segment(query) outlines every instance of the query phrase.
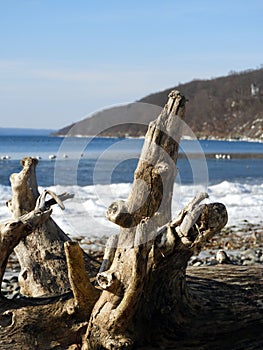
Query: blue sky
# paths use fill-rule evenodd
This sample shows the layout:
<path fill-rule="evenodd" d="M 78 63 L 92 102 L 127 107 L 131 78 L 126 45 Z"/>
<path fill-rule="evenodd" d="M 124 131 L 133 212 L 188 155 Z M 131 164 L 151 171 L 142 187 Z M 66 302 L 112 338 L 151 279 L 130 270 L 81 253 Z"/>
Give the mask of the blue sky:
<path fill-rule="evenodd" d="M 263 0 L 223 0 L 219 1 L 201 0 L 178 1 L 174 0 L 125 0 L 0 0 L 0 127 L 24 127 L 57 129 L 84 118 L 95 111 L 109 106 L 137 100 L 151 93 L 175 86 L 180 82 L 186 82 L 196 79 L 207 79 L 228 74 L 229 72 L 260 68 L 263 63 Z"/>

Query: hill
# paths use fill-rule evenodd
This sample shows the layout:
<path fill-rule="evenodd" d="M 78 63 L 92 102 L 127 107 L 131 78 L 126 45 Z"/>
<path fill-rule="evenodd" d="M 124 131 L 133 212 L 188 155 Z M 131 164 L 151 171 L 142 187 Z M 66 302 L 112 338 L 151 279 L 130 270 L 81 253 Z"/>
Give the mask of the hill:
<path fill-rule="evenodd" d="M 186 122 L 194 132 L 198 138 L 222 138 L 227 139 L 232 138 L 236 139 L 245 138 L 250 138 L 263 140 L 263 68 L 261 69 L 244 71 L 239 73 L 233 72 L 227 76 L 206 80 L 196 80 L 170 88 L 160 92 L 151 94 L 131 104 L 110 108 L 99 112 L 90 117 L 68 126 L 56 132 L 55 135 L 66 135 L 70 136 L 83 135 L 124 136 L 143 136 L 149 122 L 158 116 L 159 112 L 166 102 L 169 92 L 174 89 L 179 90 L 188 100 L 186 114 Z"/>

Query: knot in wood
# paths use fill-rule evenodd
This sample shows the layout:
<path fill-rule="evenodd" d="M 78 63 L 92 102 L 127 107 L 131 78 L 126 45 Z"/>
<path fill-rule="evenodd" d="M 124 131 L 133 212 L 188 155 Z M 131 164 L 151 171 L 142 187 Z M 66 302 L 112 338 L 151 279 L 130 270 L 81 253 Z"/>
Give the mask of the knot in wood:
<path fill-rule="evenodd" d="M 162 162 L 158 163 L 155 167 L 153 171 L 154 171 L 154 173 L 159 175 L 160 174 L 166 173 L 169 169 L 169 165 L 165 162 Z"/>
<path fill-rule="evenodd" d="M 205 228 L 216 232 L 217 231 L 221 230 L 226 224 L 228 220 L 228 214 L 225 206 L 221 203 L 212 203 L 204 205 L 204 209 L 200 217 L 201 226 Z"/>
<path fill-rule="evenodd" d="M 104 272 L 98 273 L 97 278 L 96 278 L 98 283 L 101 288 L 105 290 L 112 286 L 113 283 L 116 278 L 113 272 L 105 271 Z"/>
<path fill-rule="evenodd" d="M 133 226 L 133 216 L 129 213 L 126 202 L 122 200 L 117 200 L 112 203 L 108 208 L 106 214 L 107 219 L 116 224 L 122 227 L 129 227 Z"/>
<path fill-rule="evenodd" d="M 38 159 L 36 158 L 30 157 L 26 157 L 22 159 L 20 163 L 24 168 L 29 168 L 33 165 L 35 165 L 35 167 L 38 163 Z"/>

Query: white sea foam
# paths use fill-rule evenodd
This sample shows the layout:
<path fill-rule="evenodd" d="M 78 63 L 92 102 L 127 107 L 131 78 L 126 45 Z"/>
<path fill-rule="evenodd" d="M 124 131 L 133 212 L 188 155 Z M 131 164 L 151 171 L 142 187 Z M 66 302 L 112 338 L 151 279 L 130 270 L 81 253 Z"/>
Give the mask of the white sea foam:
<path fill-rule="evenodd" d="M 108 221 L 105 216 L 106 209 L 115 199 L 126 199 L 130 192 L 132 184 L 124 184 L 119 184 L 88 186 L 53 186 L 48 188 L 58 194 L 67 191 L 75 194 L 75 198 L 65 201 L 66 210 L 62 211 L 58 206 L 53 206 L 53 218 L 69 236 L 73 238 L 80 236 L 92 237 L 97 236 L 108 236 L 119 231 L 119 227 Z M 226 206 L 229 218 L 227 226 L 241 226 L 245 219 L 254 224 L 258 224 L 263 225 L 263 219 L 262 215 L 263 205 L 263 184 L 246 184 L 224 181 L 208 188 L 209 202 L 221 202 Z M 203 189 L 196 186 L 183 185 L 175 184 L 172 205 L 173 216 L 190 201 L 196 193 Z M 11 218 L 10 214 L 4 203 L 11 198 L 11 187 L 0 185 L 0 221 Z M 39 188 L 40 193 L 44 188 Z"/>

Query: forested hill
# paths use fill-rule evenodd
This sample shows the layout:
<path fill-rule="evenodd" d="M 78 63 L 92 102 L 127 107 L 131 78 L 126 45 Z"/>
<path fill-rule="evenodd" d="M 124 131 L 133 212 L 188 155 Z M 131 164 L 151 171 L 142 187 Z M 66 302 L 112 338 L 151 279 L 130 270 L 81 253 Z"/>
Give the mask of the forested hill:
<path fill-rule="evenodd" d="M 97 113 L 90 117 L 59 130 L 56 135 L 95 135 L 99 134 L 107 136 L 139 136 L 144 135 L 148 122 L 156 118 L 166 102 L 169 92 L 174 89 L 178 90 L 188 99 L 186 113 L 186 121 L 197 137 L 202 138 L 250 138 L 263 140 L 263 69 L 251 70 L 238 73 L 234 72 L 226 76 L 208 80 L 194 80 L 188 83 L 169 88 L 163 91 L 151 94 L 133 103 L 126 105 L 107 109 Z"/>

